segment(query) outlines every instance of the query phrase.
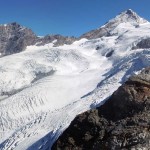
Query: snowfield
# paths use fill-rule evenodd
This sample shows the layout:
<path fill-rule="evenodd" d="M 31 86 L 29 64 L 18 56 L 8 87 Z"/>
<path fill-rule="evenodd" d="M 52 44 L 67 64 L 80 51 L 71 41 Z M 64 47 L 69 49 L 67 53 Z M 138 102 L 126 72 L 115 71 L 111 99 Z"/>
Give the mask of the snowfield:
<path fill-rule="evenodd" d="M 138 26 L 130 22 L 125 22 L 121 23 L 111 31 L 111 36 L 107 37 L 103 37 L 91 40 L 83 39 L 77 41 L 70 45 L 66 45 L 57 47 L 53 47 L 53 43 L 42 46 L 28 46 L 24 52 L 0 58 L 0 150 L 6 150 L 10 149 L 21 150 L 43 150 L 50 149 L 52 145 L 61 133 L 65 130 L 76 115 L 87 110 L 95 107 L 104 103 L 104 102 L 129 76 L 150 65 L 150 49 L 140 49 L 132 50 L 133 45 L 134 46 L 143 39 L 150 38 L 150 23 L 142 20 Z"/>

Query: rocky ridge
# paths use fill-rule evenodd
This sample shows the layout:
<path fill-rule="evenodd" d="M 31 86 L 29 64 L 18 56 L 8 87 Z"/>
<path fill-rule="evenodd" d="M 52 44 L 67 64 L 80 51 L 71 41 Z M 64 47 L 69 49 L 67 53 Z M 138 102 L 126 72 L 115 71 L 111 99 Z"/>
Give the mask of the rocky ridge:
<path fill-rule="evenodd" d="M 35 34 L 29 29 L 22 26 L 15 22 L 13 23 L 12 23 L 5 25 L 0 25 L 0 44 L 1 42 L 0 48 L 0 52 L 2 56 L 5 55 L 7 55 L 15 53 L 22 51 L 26 48 L 26 46 L 32 45 L 36 40 L 37 38 Z"/>
<path fill-rule="evenodd" d="M 106 103 L 98 108 L 90 110 L 84 113 L 77 116 L 66 130 L 59 138 L 55 143 L 52 148 L 52 150 L 58 149 L 71 150 L 69 149 L 76 150 L 100 150 L 98 149 L 107 150 L 117 150 L 121 149 L 125 150 L 130 149 L 136 149 L 134 150 L 140 149 L 149 150 L 150 144 L 150 84 L 150 68 L 145 68 L 147 69 L 142 70 L 140 74 L 130 77 L 128 81 L 127 81 L 115 92 L 113 94 L 106 102 Z"/>
<path fill-rule="evenodd" d="M 39 46 L 54 42 L 54 46 L 59 46 L 65 44 L 69 44 L 73 43 L 76 39 L 75 37 L 71 37 L 65 36 L 67 37 L 60 35 L 47 35 L 43 37 L 38 37 L 32 30 L 25 27 L 15 22 L 7 24 L 3 25 L 0 25 L 0 41 L 1 45 L 0 46 L 0 50 L 1 56 L 9 55 L 12 54 L 20 52 L 24 50 L 25 50 L 26 47 L 32 45 L 37 45 Z"/>
<path fill-rule="evenodd" d="M 38 38 L 35 44 L 38 46 L 48 44 L 53 42 L 54 46 L 54 47 L 59 46 L 66 44 L 71 44 L 78 39 L 76 38 L 72 36 L 73 37 L 58 35 L 60 34 L 55 34 L 57 35 L 47 35 L 45 36 L 46 37 Z"/>
<path fill-rule="evenodd" d="M 41 37 L 37 36 L 32 30 L 25 27 L 15 22 L 3 25 L 0 25 L 0 41 L 1 43 L 0 48 L 0 52 L 1 56 L 9 55 L 12 54 L 20 52 L 26 49 L 26 47 L 31 45 L 35 45 L 39 46 L 47 44 L 52 43 L 54 47 L 60 46 L 66 44 L 70 45 L 71 44 L 75 41 L 79 40 L 83 38 L 90 39 L 96 39 L 105 36 L 105 37 L 114 35 L 113 31 L 118 25 L 129 22 L 132 26 L 138 27 L 140 24 L 147 23 L 149 22 L 138 16 L 135 12 L 130 9 L 128 10 L 123 12 L 111 20 L 103 26 L 95 30 L 93 30 L 80 36 L 81 37 L 77 38 L 73 36 L 72 37 L 59 35 L 60 34 L 54 35 L 48 35 Z M 150 46 L 150 42 L 149 38 L 146 38 L 133 47 L 133 49 L 142 48 L 149 48 Z M 96 48 L 99 49 L 99 47 Z"/>

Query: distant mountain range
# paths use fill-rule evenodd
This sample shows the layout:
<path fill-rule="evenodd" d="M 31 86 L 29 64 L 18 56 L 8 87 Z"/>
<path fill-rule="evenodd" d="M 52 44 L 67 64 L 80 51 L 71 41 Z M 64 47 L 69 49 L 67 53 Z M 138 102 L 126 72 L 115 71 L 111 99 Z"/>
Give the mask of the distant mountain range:
<path fill-rule="evenodd" d="M 32 30 L 18 24 L 18 23 L 15 22 L 13 23 L 2 25 L 0 25 L 0 43 L 1 41 L 0 49 L 1 55 L 7 55 L 20 52 L 24 50 L 28 46 L 37 44 L 38 45 L 45 45 L 45 44 L 53 42 L 55 40 L 57 40 L 54 45 L 57 46 L 65 44 L 71 44 L 77 38 L 73 37 L 66 37 L 59 35 L 48 35 L 44 37 L 39 37 L 35 35 Z"/>
<path fill-rule="evenodd" d="M 130 10 L 125 11 L 115 18 L 111 20 L 103 26 L 95 30 L 93 30 L 89 32 L 82 35 L 78 38 L 72 36 L 72 37 L 65 36 L 59 35 L 48 35 L 44 37 L 39 37 L 35 35 L 32 30 L 18 24 L 19 23 L 14 22 L 9 24 L 1 25 L 0 26 L 0 43 L 1 41 L 0 49 L 1 55 L 7 55 L 20 52 L 24 50 L 25 50 L 26 47 L 32 45 L 44 45 L 48 43 L 54 42 L 54 46 L 60 46 L 64 44 L 71 44 L 75 41 L 83 38 L 92 39 L 101 38 L 99 37 L 108 36 L 112 36 L 111 31 L 115 28 L 120 24 L 120 23 L 125 22 L 123 23 L 130 22 L 132 25 L 137 26 L 142 23 L 146 23 L 147 21 L 144 19 L 139 17 L 136 13 L 129 9 Z"/>

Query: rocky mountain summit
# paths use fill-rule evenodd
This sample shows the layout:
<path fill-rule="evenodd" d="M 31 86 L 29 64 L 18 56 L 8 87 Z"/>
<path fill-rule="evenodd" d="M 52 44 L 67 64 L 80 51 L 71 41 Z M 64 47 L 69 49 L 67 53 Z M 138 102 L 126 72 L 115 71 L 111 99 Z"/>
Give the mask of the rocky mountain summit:
<path fill-rule="evenodd" d="M 150 68 L 145 68 L 147 69 L 142 70 L 140 74 L 130 77 L 128 81 L 127 81 L 120 87 L 118 89 L 106 102 L 106 103 L 98 108 L 85 112 L 79 115 L 73 120 L 71 124 L 55 143 L 52 148 L 52 150 L 58 149 L 71 150 L 69 149 L 76 150 L 100 150 L 98 149 L 107 150 L 117 150 L 121 149 L 125 150 L 130 149 L 139 149 L 139 148 L 143 149 L 148 150 L 150 146 Z"/>

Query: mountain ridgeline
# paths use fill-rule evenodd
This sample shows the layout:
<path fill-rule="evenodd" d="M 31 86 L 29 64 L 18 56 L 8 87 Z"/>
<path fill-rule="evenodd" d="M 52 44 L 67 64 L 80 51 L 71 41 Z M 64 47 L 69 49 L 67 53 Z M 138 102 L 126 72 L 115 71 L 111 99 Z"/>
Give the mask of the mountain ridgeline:
<path fill-rule="evenodd" d="M 71 44 L 75 41 L 79 40 L 83 38 L 89 39 L 93 39 L 100 38 L 104 36 L 108 36 L 108 37 L 113 35 L 117 33 L 112 33 L 113 30 L 121 23 L 130 22 L 133 26 L 137 27 L 141 24 L 148 22 L 144 19 L 140 17 L 134 12 L 130 9 L 124 12 L 123 12 L 107 23 L 103 26 L 95 30 L 93 30 L 80 36 L 81 37 L 77 38 L 73 36 L 71 37 L 59 35 L 47 35 L 43 37 L 36 36 L 36 35 L 32 30 L 18 24 L 19 23 L 14 22 L 9 24 L 1 25 L 0 26 L 0 41 L 1 45 L 0 46 L 0 50 L 1 56 L 9 55 L 23 51 L 27 46 L 34 45 L 41 46 L 49 43 L 53 43 L 55 47 L 60 46 L 66 44 Z M 142 46 L 140 45 L 146 46 L 146 48 L 150 48 L 150 41 L 149 39 L 145 41 L 144 41 L 138 45 L 138 47 L 135 46 L 134 49 L 140 47 Z"/>
<path fill-rule="evenodd" d="M 135 26 L 139 26 L 138 25 L 148 22 L 146 20 L 138 16 L 135 12 L 130 9 L 128 10 L 124 12 L 123 12 L 114 18 L 112 19 L 103 26 L 95 30 L 93 30 L 87 33 L 83 34 L 80 38 L 94 39 L 99 38 L 105 36 L 112 36 L 113 34 L 114 33 L 110 33 L 119 25 L 121 24 L 119 23 L 128 23 L 128 21 L 131 25 Z"/>
<path fill-rule="evenodd" d="M 74 37 L 66 37 L 59 35 L 48 35 L 44 37 L 40 37 L 36 36 L 36 35 L 32 30 L 18 24 L 19 23 L 13 22 L 13 23 L 2 25 L 0 25 L 0 44 L 1 42 L 0 48 L 0 52 L 2 56 L 7 55 L 8 55 L 20 52 L 24 50 L 25 50 L 26 47 L 32 45 L 38 45 L 38 46 L 47 44 L 52 42 L 56 40 L 56 41 L 54 44 L 54 46 L 59 46 L 65 44 L 70 44 L 77 39 Z"/>

